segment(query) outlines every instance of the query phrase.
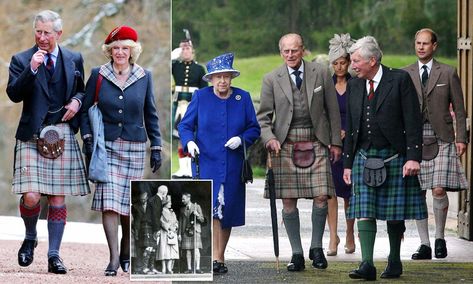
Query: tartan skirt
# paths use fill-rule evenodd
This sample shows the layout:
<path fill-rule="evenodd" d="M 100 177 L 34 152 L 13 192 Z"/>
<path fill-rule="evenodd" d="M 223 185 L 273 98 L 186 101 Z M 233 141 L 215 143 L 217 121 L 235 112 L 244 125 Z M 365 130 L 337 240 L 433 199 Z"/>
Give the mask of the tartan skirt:
<path fill-rule="evenodd" d="M 37 192 L 46 195 L 64 195 L 81 196 L 89 194 L 90 190 L 86 175 L 85 168 L 79 145 L 68 123 L 63 123 L 55 125 L 63 131 L 65 140 L 64 151 L 62 155 L 55 159 L 48 159 L 40 155 L 37 149 L 36 140 L 32 140 L 25 142 L 17 139 L 15 147 L 14 168 L 12 187 L 12 193 L 19 194 L 30 192 Z"/>
<path fill-rule="evenodd" d="M 366 185 L 363 180 L 363 173 L 364 165 L 366 160 L 361 157 L 360 152 L 367 157 L 378 157 L 384 159 L 391 157 L 397 153 L 395 149 L 384 149 L 380 150 L 372 148 L 367 151 L 361 149 L 356 155 L 353 165 L 351 178 L 352 182 L 352 195 L 349 202 L 349 208 L 347 214 L 347 218 L 367 218 L 392 221 L 397 220 L 401 220 L 414 219 L 418 220 L 427 218 L 427 208 L 424 196 L 421 193 L 419 182 L 417 176 L 410 176 L 402 177 L 402 169 L 406 161 L 405 157 L 401 156 L 386 163 L 385 164 L 387 176 L 385 183 L 381 186 L 376 188 Z"/>
<path fill-rule="evenodd" d="M 460 191 L 468 188 L 468 182 L 466 178 L 465 173 L 460 160 L 456 153 L 456 147 L 455 143 L 445 142 L 437 139 L 439 150 L 437 157 L 429 161 L 422 161 L 421 166 L 421 171 L 419 177 L 422 190 L 429 190 L 435 188 L 443 188 L 448 191 Z M 431 136 L 435 135 L 434 131 L 430 123 L 425 123 L 423 129 L 423 136 L 427 135 Z"/>
<path fill-rule="evenodd" d="M 129 216 L 130 212 L 130 181 L 142 179 L 144 174 L 145 153 L 145 143 L 141 142 L 132 142 L 123 140 L 119 138 L 114 141 L 105 141 L 105 146 L 107 153 L 107 161 L 110 179 L 108 183 L 96 183 L 96 187 L 92 203 L 91 209 L 97 211 L 114 211 L 121 215 Z"/>
<path fill-rule="evenodd" d="M 181 237 L 182 237 L 180 245 L 181 249 L 193 249 L 195 248 L 194 243 L 194 236 L 189 236 L 185 233 L 183 233 Z M 203 247 L 202 243 L 201 232 L 195 232 L 195 235 L 197 247 L 198 249 L 202 249 Z"/>
<path fill-rule="evenodd" d="M 328 148 L 316 140 L 315 135 L 315 131 L 311 128 L 296 128 L 289 131 L 286 141 L 281 147 L 280 155 L 277 157 L 272 156 L 272 165 L 274 174 L 275 186 L 275 195 L 277 199 L 286 198 L 313 198 L 317 196 L 326 195 L 335 196 L 335 191 L 329 158 L 329 152 Z M 294 145 L 286 142 L 302 142 L 303 141 L 314 141 L 315 161 L 309 168 L 300 168 L 295 166 L 292 159 Z M 266 179 L 264 198 L 269 198 L 268 183 Z"/>

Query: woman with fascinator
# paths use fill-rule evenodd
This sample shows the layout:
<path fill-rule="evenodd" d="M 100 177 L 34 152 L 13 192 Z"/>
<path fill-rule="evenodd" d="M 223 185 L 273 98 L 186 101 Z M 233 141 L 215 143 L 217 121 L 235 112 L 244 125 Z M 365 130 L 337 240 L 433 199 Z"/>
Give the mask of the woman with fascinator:
<path fill-rule="evenodd" d="M 249 93 L 239 88 L 231 87 L 232 79 L 240 75 L 240 72 L 232 68 L 234 56 L 231 52 L 216 57 L 207 63 L 207 69 L 208 73 L 203 76 L 204 81 L 210 82 L 212 86 L 195 91 L 186 113 L 178 127 L 180 139 L 185 148 L 193 157 L 199 154 L 200 172 L 200 179 L 213 179 L 213 273 L 226 273 L 228 270 L 224 262 L 224 254 L 231 232 L 232 227 L 241 226 L 245 224 L 245 185 L 241 180 L 242 165 L 244 160 L 243 143 L 249 148 L 260 135 L 260 128 L 256 118 L 254 107 Z M 193 175 L 196 176 L 195 167 L 193 167 Z"/>
<path fill-rule="evenodd" d="M 348 95 L 346 91 L 347 83 L 351 76 L 348 71 L 350 63 L 350 57 L 348 51 L 350 47 L 354 42 L 348 33 L 346 34 L 335 34 L 333 38 L 329 41 L 329 61 L 334 71 L 333 80 L 335 85 L 341 118 L 341 135 L 342 141 L 344 141 L 346 125 L 346 98 Z M 328 247 L 327 256 L 333 256 L 337 255 L 338 247 L 340 240 L 337 233 L 338 211 L 338 203 L 337 198 L 328 199 L 328 213 L 327 218 L 330 234 L 329 249 Z M 342 159 L 332 164 L 332 173 L 336 191 L 336 196 L 344 199 L 344 206 L 345 212 L 347 211 L 351 194 L 351 186 L 346 184 L 343 180 L 343 160 Z M 346 219 L 346 223 L 347 227 L 346 232 L 345 253 L 349 254 L 354 253 L 355 249 L 354 228 L 354 219 Z"/>
<path fill-rule="evenodd" d="M 145 165 L 146 143 L 149 138 L 151 148 L 150 165 L 153 172 L 159 169 L 161 162 L 161 157 L 160 153 L 162 144 L 151 73 L 135 63 L 142 50 L 141 45 L 138 41 L 138 34 L 133 28 L 126 26 L 120 26 L 113 29 L 107 37 L 101 48 L 109 61 L 102 65 L 92 69 L 91 74 L 86 85 L 86 97 L 83 104 L 81 118 L 81 133 L 84 143 L 84 152 L 89 165 L 94 146 L 98 139 L 97 134 L 92 131 L 88 110 L 95 102 L 102 113 L 104 137 L 105 143 L 108 181 L 97 183 L 91 209 L 102 212 L 102 221 L 109 248 L 110 256 L 109 262 L 105 270 L 105 276 L 116 276 L 120 265 L 124 273 L 128 271 L 130 260 L 130 230 L 130 180 L 138 180 L 143 178 Z M 154 260 L 156 239 L 139 236 L 136 231 L 137 246 L 151 248 L 144 253 Z M 159 226 L 153 226 L 157 228 L 145 227 L 146 235 L 155 236 L 159 230 Z M 118 226 L 121 222 L 122 236 L 121 242 L 118 241 Z"/>

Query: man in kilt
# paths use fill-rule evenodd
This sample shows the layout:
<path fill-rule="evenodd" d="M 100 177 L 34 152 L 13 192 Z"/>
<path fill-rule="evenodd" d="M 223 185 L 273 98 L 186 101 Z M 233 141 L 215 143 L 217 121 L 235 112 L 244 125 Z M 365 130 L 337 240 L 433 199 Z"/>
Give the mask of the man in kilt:
<path fill-rule="evenodd" d="M 433 57 L 437 47 L 437 34 L 427 27 L 418 31 L 415 36 L 415 51 L 418 58 L 417 62 L 405 68 L 411 77 L 417 92 L 423 117 L 424 154 L 419 178 L 425 199 L 426 190 L 432 190 L 433 202 L 433 211 L 436 225 L 435 238 L 435 258 L 443 258 L 447 257 L 447 250 L 444 233 L 449 204 L 447 191 L 460 191 L 468 188 L 468 183 L 459 158 L 464 154 L 467 146 L 466 116 L 460 80 L 455 69 L 448 65 L 436 61 Z M 416 221 L 421 244 L 417 251 L 412 255 L 412 259 L 432 259 L 432 251 L 430 244 L 428 228 L 428 218 Z M 429 148 L 435 148 L 434 153 L 439 152 L 435 155 L 428 155 Z M 450 110 L 450 105 L 454 113 L 453 119 Z M 453 129 L 456 124 L 456 131 Z"/>
<path fill-rule="evenodd" d="M 283 204 L 282 216 L 292 250 L 292 258 L 287 267 L 288 271 L 302 271 L 305 267 L 303 251 L 301 242 L 299 213 L 297 203 L 299 198 L 308 198 L 313 200 L 312 215 L 312 238 L 309 253 L 313 268 L 324 269 L 328 266 L 322 247 L 322 242 L 327 214 L 327 199 L 336 197 L 331 171 L 330 160 L 337 161 L 341 156 L 340 117 L 335 88 L 327 67 L 319 64 L 303 60 L 304 48 L 302 37 L 297 34 L 286 34 L 279 40 L 279 48 L 284 64 L 265 76 L 263 82 L 260 101 L 261 101 L 257 116 L 261 129 L 261 138 L 267 150 L 273 155 L 272 164 L 274 173 L 276 198 L 281 199 Z M 269 198 L 268 187 L 266 183 L 264 198 Z M 298 149 L 306 150 L 297 154 L 301 159 L 295 158 Z"/>
<path fill-rule="evenodd" d="M 76 115 L 80 108 L 84 97 L 83 68 L 82 55 L 57 45 L 62 33 L 62 20 L 56 12 L 46 10 L 37 14 L 34 20 L 34 35 L 36 44 L 31 48 L 14 55 L 9 66 L 9 79 L 7 89 L 8 96 L 15 103 L 23 102 L 23 108 L 16 134 L 13 183 L 12 192 L 21 195 L 19 207 L 26 231 L 25 239 L 18 253 L 19 266 L 28 266 L 33 262 L 34 250 L 37 245 L 37 236 L 36 225 L 41 210 L 40 199 L 42 195 L 47 196 L 49 209 L 47 217 L 49 246 L 48 251 L 48 272 L 59 274 L 67 274 L 67 269 L 59 255 L 59 251 L 66 222 L 67 212 L 65 201 L 65 195 L 88 195 L 90 191 L 78 142 L 75 137 L 79 124 L 79 119 Z"/>
<path fill-rule="evenodd" d="M 403 272 L 400 257 L 400 246 L 405 228 L 404 219 L 422 219 L 427 217 L 427 210 L 425 200 L 421 194 L 417 175 L 419 174 L 422 151 L 422 122 L 415 88 L 407 72 L 386 67 L 381 64 L 382 53 L 375 38 L 367 36 L 360 39 L 349 49 L 352 67 L 359 77 L 348 82 L 347 89 L 349 95 L 347 99 L 347 125 L 344 152 L 344 179 L 347 184 L 352 184 L 352 195 L 348 212 L 348 218 L 356 218 L 362 253 L 362 261 L 359 267 L 349 273 L 350 278 L 357 279 L 375 280 L 377 276 L 373 261 L 373 252 L 377 229 L 376 220 L 386 220 L 390 246 L 390 250 L 387 266 L 380 278 L 398 278 Z"/>

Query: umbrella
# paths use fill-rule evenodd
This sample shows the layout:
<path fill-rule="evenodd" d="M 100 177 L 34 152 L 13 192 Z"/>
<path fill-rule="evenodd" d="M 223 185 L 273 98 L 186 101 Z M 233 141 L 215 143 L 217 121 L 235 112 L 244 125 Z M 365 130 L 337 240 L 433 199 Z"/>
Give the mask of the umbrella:
<path fill-rule="evenodd" d="M 195 150 L 193 161 L 194 159 L 196 173 L 194 177 L 194 179 L 200 179 L 200 171 L 199 158 L 199 154 Z"/>
<path fill-rule="evenodd" d="M 274 174 L 273 172 L 271 158 L 271 152 L 268 153 L 267 166 L 268 167 L 267 174 L 267 181 L 269 193 L 270 205 L 272 225 L 274 252 L 276 259 L 276 267 L 279 274 L 279 250 L 278 229 L 278 225 L 276 205 L 275 188 Z"/>

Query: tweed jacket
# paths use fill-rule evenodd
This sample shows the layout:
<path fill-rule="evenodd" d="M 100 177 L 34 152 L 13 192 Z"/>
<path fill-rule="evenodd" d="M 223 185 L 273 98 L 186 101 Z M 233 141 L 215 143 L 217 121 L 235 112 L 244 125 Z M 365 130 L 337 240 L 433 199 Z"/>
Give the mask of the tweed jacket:
<path fill-rule="evenodd" d="M 190 219 L 194 217 L 194 216 L 193 212 L 196 211 L 199 216 L 200 217 L 196 217 L 195 230 L 197 233 L 201 233 L 202 229 L 202 225 L 201 225 L 204 221 L 205 220 L 203 215 L 202 210 L 200 205 L 196 203 L 191 203 L 187 206 L 184 206 L 180 208 L 178 233 L 179 235 L 183 235 L 185 233 L 186 227 L 190 224 L 188 223 L 194 220 Z"/>
<path fill-rule="evenodd" d="M 443 64 L 433 59 L 432 67 L 427 85 L 426 96 L 427 109 L 429 116 L 429 120 L 437 137 L 446 142 L 454 142 L 456 137 L 456 142 L 468 143 L 466 127 L 466 116 L 463 97 L 460 80 L 455 69 L 449 65 Z M 422 110 L 423 96 L 419 71 L 418 62 L 404 68 L 409 74 L 414 84 Z M 451 103 L 455 114 L 456 128 L 454 132 L 453 121 L 449 108 Z"/>
<path fill-rule="evenodd" d="M 331 145 L 342 147 L 342 143 L 340 135 L 340 130 L 341 126 L 339 108 L 334 85 L 328 69 L 317 63 L 309 62 L 304 61 L 304 74 L 303 82 L 306 88 L 311 120 L 315 133 L 317 139 L 326 146 Z M 256 116 L 261 127 L 261 135 L 262 141 L 265 145 L 270 139 L 277 139 L 282 145 L 287 136 L 293 116 L 293 96 L 290 77 L 286 65 L 284 64 L 268 74 L 264 76 L 261 92 L 260 106 Z"/>
<path fill-rule="evenodd" d="M 31 71 L 30 62 L 33 55 L 39 49 L 36 45 L 31 48 L 21 52 L 12 56 L 9 68 L 9 78 L 7 88 L 7 93 L 12 102 L 16 103 L 23 102 L 23 107 L 21 116 L 15 137 L 22 141 L 27 141 L 33 138 L 34 135 L 38 133 L 48 113 L 49 105 L 49 96 L 48 83 L 46 77 L 46 68 L 42 63 L 35 74 Z M 74 52 L 65 48 L 59 47 L 59 51 L 61 55 L 64 67 L 66 86 L 66 101 L 69 102 L 73 97 L 80 102 L 83 100 L 85 91 L 83 81 L 84 76 L 83 63 L 83 59 L 80 53 Z M 77 133 L 79 126 L 79 115 L 76 115 L 68 122 L 74 132 Z"/>
<path fill-rule="evenodd" d="M 388 68 L 381 64 L 383 70 L 383 74 L 375 93 L 377 97 L 376 107 L 374 111 L 374 115 L 381 131 L 383 135 L 389 142 L 401 155 L 405 155 L 407 160 L 414 160 L 420 162 L 422 159 L 422 119 L 415 88 L 409 75 L 403 70 Z M 363 100 L 367 95 L 366 84 L 366 79 L 355 78 L 348 81 L 347 90 L 347 125 L 343 157 L 344 159 L 344 168 L 351 168 L 354 160 L 354 156 L 359 149 L 359 133 L 361 132 Z"/>

